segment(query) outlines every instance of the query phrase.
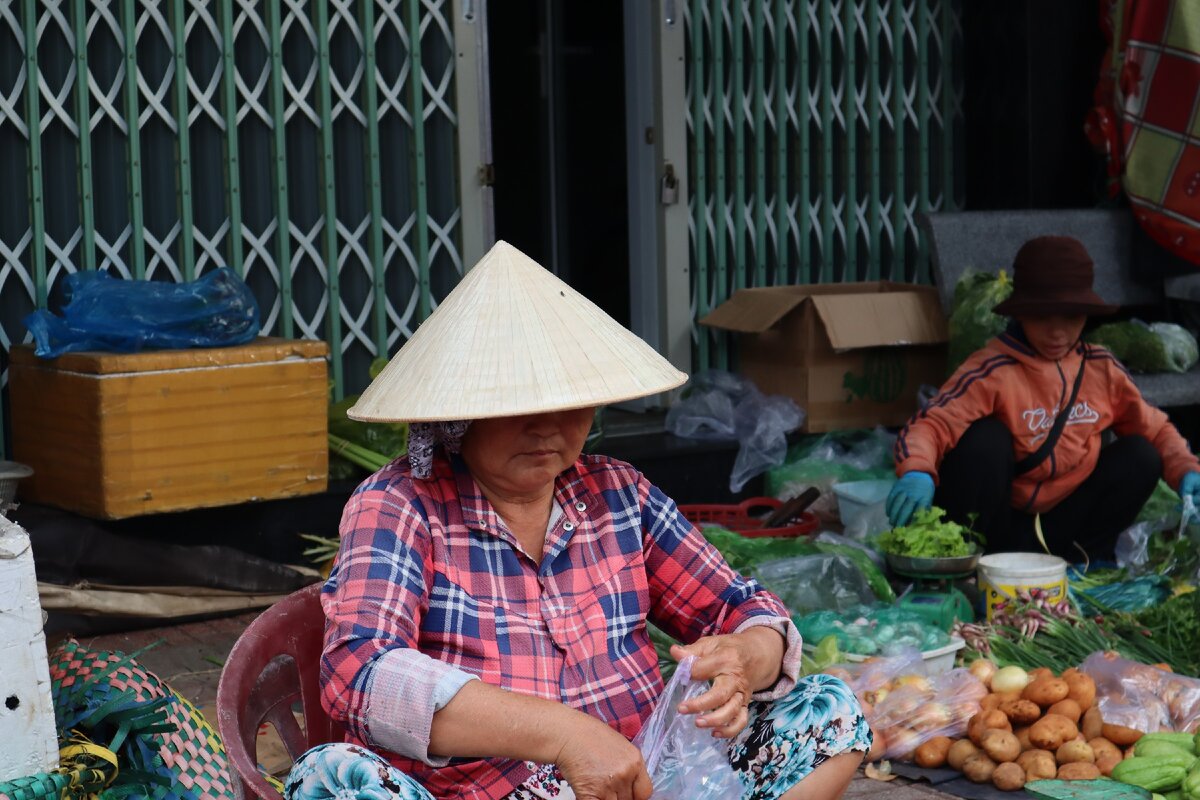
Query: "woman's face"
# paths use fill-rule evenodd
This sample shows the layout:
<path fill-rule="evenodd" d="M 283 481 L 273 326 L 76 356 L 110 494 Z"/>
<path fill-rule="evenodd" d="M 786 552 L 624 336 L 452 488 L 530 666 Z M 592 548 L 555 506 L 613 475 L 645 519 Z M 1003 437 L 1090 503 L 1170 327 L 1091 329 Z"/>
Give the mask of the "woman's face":
<path fill-rule="evenodd" d="M 1057 361 L 1067 355 L 1079 339 L 1087 319 L 1085 315 L 1049 315 L 1034 317 L 1020 317 L 1019 321 L 1030 344 L 1044 358 Z"/>
<path fill-rule="evenodd" d="M 512 496 L 533 495 L 553 484 L 556 477 L 578 459 L 593 420 L 594 408 L 579 409 L 513 417 L 479 419 L 472 422 L 462 440 L 461 453 L 475 478 L 490 489 Z"/>

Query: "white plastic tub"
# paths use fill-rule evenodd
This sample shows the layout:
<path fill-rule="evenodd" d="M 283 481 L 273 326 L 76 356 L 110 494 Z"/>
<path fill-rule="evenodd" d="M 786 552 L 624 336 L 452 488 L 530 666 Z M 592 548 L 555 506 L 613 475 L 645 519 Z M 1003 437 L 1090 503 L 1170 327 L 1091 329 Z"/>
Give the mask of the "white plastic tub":
<path fill-rule="evenodd" d="M 886 525 L 886 516 L 883 512 L 884 503 L 895 481 L 891 479 L 840 482 L 833 486 L 833 491 L 837 499 L 839 514 L 843 527 L 847 530 L 854 530 L 864 523 L 861 518 L 869 516 L 877 523 L 869 527 L 878 527 L 881 521 Z M 874 534 L 877 530 L 865 530 L 865 534 Z"/>
<path fill-rule="evenodd" d="M 1057 603 L 1067 596 L 1066 560 L 1056 556 L 1040 553 L 997 553 L 982 557 L 977 565 L 978 583 L 986 598 L 986 618 L 991 621 L 998 604 L 1014 598 L 1019 590 L 1041 590 L 1049 603 Z"/>

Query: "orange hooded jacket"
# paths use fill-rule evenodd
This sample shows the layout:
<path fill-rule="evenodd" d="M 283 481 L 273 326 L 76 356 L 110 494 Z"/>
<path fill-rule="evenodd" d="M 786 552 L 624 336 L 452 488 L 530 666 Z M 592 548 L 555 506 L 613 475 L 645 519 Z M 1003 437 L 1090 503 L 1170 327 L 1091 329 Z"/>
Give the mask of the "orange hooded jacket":
<path fill-rule="evenodd" d="M 895 442 L 896 474 L 922 470 L 936 478 L 943 456 L 954 447 L 971 423 L 994 416 L 1013 433 L 1014 459 L 1018 461 L 1038 449 L 1054 424 L 1059 408 L 1069 398 L 1080 365 L 1086 363 L 1083 382 L 1054 452 L 1035 468 L 1013 480 L 1011 505 L 1029 513 L 1045 513 L 1070 494 L 1092 473 L 1102 448 L 1101 433 L 1111 428 L 1118 436 L 1142 435 L 1154 445 L 1163 459 L 1165 479 L 1176 489 L 1185 473 L 1200 469 L 1200 463 L 1164 413 L 1146 402 L 1123 366 L 1106 348 L 1081 343 L 1058 363 L 1044 358 L 1012 332 L 1000 335 L 971 356 L 942 387 L 936 397 L 905 426 Z"/>

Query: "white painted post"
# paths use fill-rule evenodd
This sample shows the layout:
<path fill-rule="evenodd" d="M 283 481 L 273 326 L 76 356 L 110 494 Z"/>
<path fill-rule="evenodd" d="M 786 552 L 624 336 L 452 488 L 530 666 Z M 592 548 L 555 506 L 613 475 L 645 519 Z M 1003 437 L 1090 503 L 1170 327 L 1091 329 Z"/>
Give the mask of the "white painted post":
<path fill-rule="evenodd" d="M 57 735 L 51 695 L 47 651 L 29 536 L 18 524 L 0 515 L 0 781 L 6 781 L 46 772 L 58 766 Z"/>

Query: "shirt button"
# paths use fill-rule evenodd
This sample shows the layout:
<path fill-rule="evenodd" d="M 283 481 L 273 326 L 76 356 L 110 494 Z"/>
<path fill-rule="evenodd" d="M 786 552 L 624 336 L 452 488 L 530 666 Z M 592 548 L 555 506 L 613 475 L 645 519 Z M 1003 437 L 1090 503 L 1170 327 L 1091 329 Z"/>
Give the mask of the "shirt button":
<path fill-rule="evenodd" d="M 580 501 L 575 504 L 576 509 L 581 512 L 586 511 L 587 507 L 586 502 Z"/>
<path fill-rule="evenodd" d="M 574 523 L 568 521 L 564 523 L 564 530 L 568 531 L 572 531 L 575 527 Z"/>

